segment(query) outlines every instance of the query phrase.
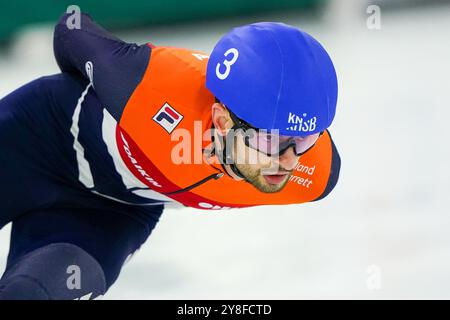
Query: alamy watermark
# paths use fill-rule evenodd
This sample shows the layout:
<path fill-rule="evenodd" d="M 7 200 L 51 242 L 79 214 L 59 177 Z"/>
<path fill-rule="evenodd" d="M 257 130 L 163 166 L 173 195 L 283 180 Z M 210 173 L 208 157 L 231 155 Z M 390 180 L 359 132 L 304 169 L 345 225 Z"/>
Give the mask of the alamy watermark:
<path fill-rule="evenodd" d="M 366 272 L 367 276 L 366 281 L 366 285 L 368 290 L 381 290 L 382 288 L 382 270 L 380 266 L 376 265 L 371 265 L 367 267 Z"/>
<path fill-rule="evenodd" d="M 69 290 L 80 290 L 81 288 L 81 268 L 77 265 L 71 265 L 67 267 L 66 272 L 69 275 L 66 281 L 66 285 Z"/>
<path fill-rule="evenodd" d="M 79 6 L 75 5 L 72 5 L 67 8 L 66 13 L 70 15 L 66 18 L 66 25 L 68 29 L 72 30 L 77 29 L 77 30 L 81 29 L 81 10 Z"/>
<path fill-rule="evenodd" d="M 367 28 L 370 30 L 381 30 L 381 8 L 377 5 L 371 5 L 367 7 L 366 13 L 369 15 L 366 22 Z"/>
<path fill-rule="evenodd" d="M 171 161 L 175 164 L 201 164 L 205 161 L 204 156 L 208 158 L 214 154 L 216 157 L 211 158 L 212 164 L 258 164 L 263 162 L 267 162 L 268 155 L 261 150 L 269 151 L 268 149 L 276 150 L 280 143 L 278 130 L 273 130 L 262 133 L 255 129 L 229 129 L 226 135 L 218 134 L 215 128 L 211 128 L 203 132 L 203 128 L 202 121 L 194 121 L 194 126 L 193 130 L 182 128 L 175 129 L 171 134 L 171 142 L 178 142 L 172 147 L 171 154 Z M 203 146 L 206 143 L 208 144 L 204 149 Z M 266 140 L 270 137 L 270 141 Z M 249 147 L 250 143 L 252 147 Z"/>

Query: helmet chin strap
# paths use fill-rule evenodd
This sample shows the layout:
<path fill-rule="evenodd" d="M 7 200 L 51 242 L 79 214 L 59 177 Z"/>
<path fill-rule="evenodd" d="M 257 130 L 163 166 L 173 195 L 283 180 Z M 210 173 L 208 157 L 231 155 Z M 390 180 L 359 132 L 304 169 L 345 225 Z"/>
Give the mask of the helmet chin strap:
<path fill-rule="evenodd" d="M 237 167 L 233 164 L 222 164 L 223 167 L 227 173 L 228 174 L 233 178 L 238 181 L 247 181 L 247 179 L 242 175 Z"/>
<path fill-rule="evenodd" d="M 228 153 L 225 147 L 224 149 L 224 147 L 222 141 L 222 139 L 218 139 L 216 130 L 213 130 L 214 132 L 213 138 L 214 146 L 217 155 L 220 154 L 221 156 L 219 160 L 220 160 L 221 164 L 225 170 L 230 176 L 236 180 L 240 181 L 243 180 L 247 181 L 247 180 L 242 174 L 234 163 L 232 156 L 231 150 L 230 149 Z"/>
<path fill-rule="evenodd" d="M 226 159 L 226 163 L 224 164 L 223 165 L 228 174 L 237 180 L 243 180 L 247 181 L 247 180 L 242 174 L 235 164 L 232 162 L 233 160 L 231 157 L 229 161 L 228 155 L 225 155 L 226 151 L 224 149 L 223 151 L 223 156 L 227 157 Z M 230 164 L 226 164 L 229 162 L 230 162 Z"/>

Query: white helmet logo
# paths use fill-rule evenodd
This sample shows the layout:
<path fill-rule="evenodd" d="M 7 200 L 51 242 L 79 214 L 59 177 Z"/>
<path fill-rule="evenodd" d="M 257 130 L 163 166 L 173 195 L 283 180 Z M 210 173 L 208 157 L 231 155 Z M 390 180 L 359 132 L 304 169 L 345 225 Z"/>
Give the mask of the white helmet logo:
<path fill-rule="evenodd" d="M 232 56 L 231 60 L 225 59 L 223 63 L 224 67 L 226 68 L 224 73 L 221 73 L 220 68 L 221 70 L 221 64 L 219 63 L 217 64 L 216 69 L 216 73 L 217 77 L 221 80 L 225 80 L 229 75 L 231 71 L 231 66 L 235 64 L 239 56 L 239 51 L 235 48 L 230 48 L 230 49 L 226 51 L 224 55 L 227 59 L 229 55 L 233 55 Z"/>

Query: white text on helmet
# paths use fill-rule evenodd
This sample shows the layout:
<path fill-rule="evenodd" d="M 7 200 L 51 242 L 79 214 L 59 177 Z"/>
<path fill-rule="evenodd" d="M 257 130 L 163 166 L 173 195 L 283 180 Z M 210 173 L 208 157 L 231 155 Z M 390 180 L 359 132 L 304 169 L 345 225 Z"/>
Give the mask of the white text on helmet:
<path fill-rule="evenodd" d="M 288 120 L 288 124 L 292 124 L 286 129 L 291 131 L 306 132 L 311 132 L 315 130 L 316 128 L 317 117 L 313 117 L 309 119 L 306 119 L 307 115 L 305 112 L 302 116 L 299 116 L 295 114 L 290 112 L 289 115 Z"/>

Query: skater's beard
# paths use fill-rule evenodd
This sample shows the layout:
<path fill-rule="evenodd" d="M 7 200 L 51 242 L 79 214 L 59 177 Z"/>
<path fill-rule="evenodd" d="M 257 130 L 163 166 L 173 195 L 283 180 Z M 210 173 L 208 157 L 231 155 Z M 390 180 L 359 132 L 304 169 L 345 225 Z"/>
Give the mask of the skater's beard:
<path fill-rule="evenodd" d="M 237 156 L 239 153 L 248 155 L 251 152 L 255 153 L 259 152 L 251 149 L 244 144 L 240 143 L 239 139 L 235 140 L 233 151 L 233 157 L 234 163 L 239 172 L 244 178 L 245 180 L 260 191 L 266 193 L 273 193 L 280 192 L 286 185 L 289 181 L 290 176 L 292 175 L 293 169 L 288 170 L 280 165 L 276 159 L 262 154 L 258 154 L 258 159 L 262 160 L 257 163 L 245 163 L 242 158 Z M 269 183 L 265 180 L 264 175 L 269 175 L 272 174 L 284 174 L 287 176 L 279 183 L 275 184 Z M 249 159 L 249 157 L 243 159 Z"/>
<path fill-rule="evenodd" d="M 286 176 L 282 182 L 278 184 L 269 184 L 264 178 L 263 173 L 266 168 L 262 168 L 258 165 L 240 164 L 236 164 L 236 166 L 246 181 L 252 185 L 260 191 L 266 193 L 273 193 L 280 192 L 286 185 L 289 181 L 289 179 L 292 173 L 292 169 L 291 171 L 284 170 L 286 169 L 279 168 L 278 172 L 287 172 Z"/>

